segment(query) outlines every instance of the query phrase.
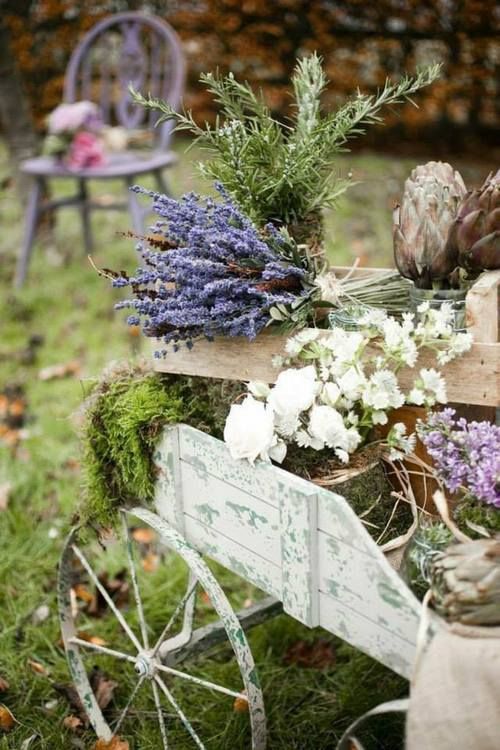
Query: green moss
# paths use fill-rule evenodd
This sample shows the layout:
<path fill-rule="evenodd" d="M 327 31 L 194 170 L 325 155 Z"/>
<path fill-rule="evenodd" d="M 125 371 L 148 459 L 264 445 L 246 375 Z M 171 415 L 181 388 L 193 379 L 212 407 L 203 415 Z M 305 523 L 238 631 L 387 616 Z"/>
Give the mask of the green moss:
<path fill-rule="evenodd" d="M 101 381 L 95 384 L 86 404 L 82 438 L 84 483 L 83 499 L 79 509 L 80 521 L 113 526 L 118 505 L 150 501 L 153 497 L 155 473 L 152 457 L 155 445 L 165 424 L 184 422 L 218 437 L 222 435 L 224 422 L 231 402 L 241 390 L 241 385 L 202 378 L 156 374 L 139 367 L 131 369 L 126 366 L 118 366 L 106 373 Z"/>

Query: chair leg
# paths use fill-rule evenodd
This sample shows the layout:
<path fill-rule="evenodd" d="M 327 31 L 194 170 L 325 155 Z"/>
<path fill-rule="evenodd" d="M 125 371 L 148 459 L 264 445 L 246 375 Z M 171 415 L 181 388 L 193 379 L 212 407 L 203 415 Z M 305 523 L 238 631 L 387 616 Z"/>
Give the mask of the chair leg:
<path fill-rule="evenodd" d="M 88 256 L 92 253 L 93 247 L 92 229 L 91 228 L 90 215 L 89 196 L 86 182 L 83 178 L 78 181 L 79 187 L 80 211 L 85 252 Z"/>
<path fill-rule="evenodd" d="M 155 170 L 154 175 L 158 191 L 170 197 L 171 193 L 168 183 L 163 174 L 162 170 Z"/>
<path fill-rule="evenodd" d="M 25 218 L 25 228 L 23 241 L 18 258 L 14 282 L 15 287 L 20 288 L 25 281 L 34 243 L 38 222 L 41 212 L 41 201 L 43 189 L 43 181 L 36 177 L 29 195 Z"/>
<path fill-rule="evenodd" d="M 129 189 L 135 183 L 130 179 L 126 180 L 127 192 L 127 196 L 129 211 L 131 217 L 133 230 L 137 234 L 142 236 L 144 232 L 144 221 L 143 221 L 145 212 L 141 206 L 136 193 Z"/>

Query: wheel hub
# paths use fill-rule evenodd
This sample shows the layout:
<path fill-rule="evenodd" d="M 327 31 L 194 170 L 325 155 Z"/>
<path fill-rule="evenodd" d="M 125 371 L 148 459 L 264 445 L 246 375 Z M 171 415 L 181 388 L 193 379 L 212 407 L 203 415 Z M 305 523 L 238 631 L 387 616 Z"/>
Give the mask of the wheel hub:
<path fill-rule="evenodd" d="M 153 678 L 157 670 L 157 665 L 158 661 L 156 657 L 152 655 L 152 652 L 144 651 L 138 654 L 135 663 L 135 672 L 141 677 Z"/>

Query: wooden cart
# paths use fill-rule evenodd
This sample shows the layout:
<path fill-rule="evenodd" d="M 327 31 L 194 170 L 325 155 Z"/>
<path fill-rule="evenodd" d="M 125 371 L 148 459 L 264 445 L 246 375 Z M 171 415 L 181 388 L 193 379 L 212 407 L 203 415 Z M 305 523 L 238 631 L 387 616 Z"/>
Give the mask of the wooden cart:
<path fill-rule="evenodd" d="M 164 429 L 155 457 L 158 473 L 154 507 L 123 508 L 121 512 L 126 553 L 135 603 L 136 628 L 132 627 L 111 597 L 72 533 L 64 549 L 59 574 L 59 607 L 64 644 L 75 685 L 95 732 L 106 740 L 119 731 L 141 685 L 149 682 L 164 748 L 169 747 L 164 705 L 174 712 L 198 749 L 207 747 L 174 695 L 173 680 L 186 680 L 198 687 L 248 702 L 253 750 L 263 750 L 266 745 L 266 726 L 263 696 L 244 630 L 282 610 L 309 627 L 322 626 L 405 677 L 410 676 L 420 615 L 420 604 L 391 565 L 344 498 L 270 464 L 259 463 L 254 466 L 231 458 L 223 442 L 183 424 Z M 469 311 L 476 341 L 469 354 L 447 366 L 446 375 L 450 400 L 492 408 L 498 405 L 499 346 L 484 338 L 498 336 L 497 288 L 500 274 L 488 274 L 469 295 Z M 146 620 L 129 526 L 138 523 L 155 531 L 162 543 L 185 561 L 190 572 L 186 588 L 161 634 L 153 640 Z M 239 379 L 275 380 L 276 372 L 270 368 L 270 356 L 282 350 L 283 339 L 264 335 L 257 343 L 229 340 L 197 345 L 193 352 L 186 351 L 156 362 L 162 371 Z M 81 565 L 114 614 L 130 645 L 125 652 L 81 638 L 77 630 L 71 598 L 74 561 Z M 108 726 L 89 681 L 83 656 L 87 651 L 130 662 L 137 672 L 137 683 L 114 726 Z M 191 673 L 185 663 L 189 656 L 197 655 L 226 638 L 232 646 L 241 676 L 241 686 L 218 685 Z M 259 588 L 266 596 L 260 603 L 235 614 L 204 557 L 210 558 Z M 194 629 L 194 613 L 200 588 L 218 614 L 219 621 Z"/>

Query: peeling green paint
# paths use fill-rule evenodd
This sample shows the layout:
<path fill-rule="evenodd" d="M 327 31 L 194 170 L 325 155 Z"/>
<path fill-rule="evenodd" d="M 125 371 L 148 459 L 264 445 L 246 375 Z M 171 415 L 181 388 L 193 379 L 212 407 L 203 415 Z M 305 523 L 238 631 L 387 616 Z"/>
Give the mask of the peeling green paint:
<path fill-rule="evenodd" d="M 268 523 L 268 519 L 264 516 L 258 513 L 249 507 L 229 501 L 227 501 L 226 506 L 235 512 L 240 520 L 246 520 L 245 517 L 247 514 L 249 525 L 258 530 L 258 523 L 263 525 Z"/>
<path fill-rule="evenodd" d="M 207 503 L 199 505 L 195 505 L 195 509 L 199 514 L 203 522 L 209 525 L 213 524 L 214 519 L 216 519 L 220 516 L 220 512 L 216 509 L 211 506 Z"/>

